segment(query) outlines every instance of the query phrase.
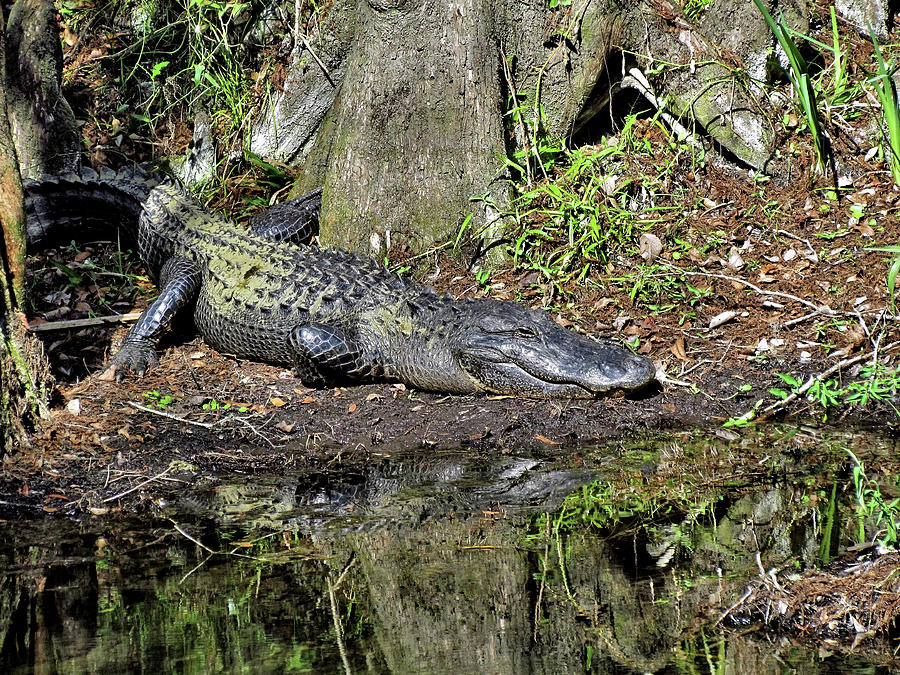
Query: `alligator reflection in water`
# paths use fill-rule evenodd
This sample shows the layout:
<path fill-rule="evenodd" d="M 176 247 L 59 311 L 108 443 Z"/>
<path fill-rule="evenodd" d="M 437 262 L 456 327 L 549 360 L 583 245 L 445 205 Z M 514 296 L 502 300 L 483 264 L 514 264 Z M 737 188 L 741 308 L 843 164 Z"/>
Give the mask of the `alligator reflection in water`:
<path fill-rule="evenodd" d="M 601 528 L 564 528 L 568 507 L 557 508 L 566 491 L 600 490 L 615 479 L 620 488 L 633 478 L 648 492 L 665 479 L 668 459 L 658 456 L 651 470 L 640 471 L 645 456 L 625 454 L 605 469 L 560 471 L 535 460 L 508 457 L 494 462 L 455 454 L 378 461 L 353 476 L 317 475 L 311 490 L 299 490 L 300 475 L 200 488 L 190 502 L 192 513 L 145 524 L 81 524 L 68 521 L 8 523 L 0 554 L 0 670 L 6 671 L 302 672 L 306 671 L 445 672 L 608 672 L 706 669 L 708 654 L 723 671 L 780 670 L 784 663 L 814 671 L 824 659 L 845 668 L 851 661 L 788 645 L 781 647 L 729 635 L 711 626 L 720 610 L 740 594 L 760 545 L 765 566 L 796 556 L 806 560 L 819 551 L 813 503 L 801 498 L 810 476 L 785 472 L 754 487 L 740 479 L 696 508 L 672 509 L 658 503 L 638 517 L 626 497 L 617 498 L 623 509 Z M 537 507 L 555 509 L 547 518 L 525 513 Z M 578 484 L 599 474 L 601 481 L 579 489 Z"/>

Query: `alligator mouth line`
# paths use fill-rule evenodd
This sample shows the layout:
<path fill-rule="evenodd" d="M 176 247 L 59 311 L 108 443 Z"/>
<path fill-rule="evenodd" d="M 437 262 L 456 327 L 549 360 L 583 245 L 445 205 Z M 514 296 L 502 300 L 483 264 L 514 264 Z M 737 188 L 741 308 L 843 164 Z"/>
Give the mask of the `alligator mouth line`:
<path fill-rule="evenodd" d="M 574 388 L 584 393 L 588 398 L 595 397 L 608 392 L 626 388 L 614 385 L 601 389 L 588 386 L 582 382 L 562 376 L 554 377 L 545 372 L 536 372 L 537 369 L 531 368 L 522 363 L 511 358 L 501 350 L 491 347 L 479 346 L 466 349 L 466 354 L 491 363 L 520 382 L 526 378 L 538 388 L 551 393 L 555 390 L 561 393 Z M 469 375 L 479 381 L 484 382 L 468 368 L 464 368 Z"/>

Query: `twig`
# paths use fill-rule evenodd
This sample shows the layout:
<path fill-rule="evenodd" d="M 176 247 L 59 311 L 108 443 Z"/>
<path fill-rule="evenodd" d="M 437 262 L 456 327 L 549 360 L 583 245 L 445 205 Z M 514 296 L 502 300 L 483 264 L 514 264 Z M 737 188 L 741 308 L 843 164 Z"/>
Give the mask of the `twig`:
<path fill-rule="evenodd" d="M 196 565 L 190 570 L 180 579 L 179 584 L 183 583 L 184 581 L 202 567 L 212 558 L 214 554 L 210 554 L 203 560 Z"/>
<path fill-rule="evenodd" d="M 210 429 L 216 426 L 212 423 L 206 423 L 190 420 L 161 410 L 157 410 L 137 403 L 129 401 L 129 405 L 139 410 L 171 419 L 177 421 L 192 425 L 198 426 L 206 429 Z"/>
<path fill-rule="evenodd" d="M 127 490 L 111 497 L 104 499 L 102 503 L 107 503 L 115 500 L 127 495 L 156 480 L 165 476 L 171 469 L 171 467 L 167 467 L 164 471 L 150 478 Z"/>
<path fill-rule="evenodd" d="M 345 577 L 349 571 L 353 566 L 356 562 L 356 557 L 354 552 L 351 556 L 338 578 L 333 587 L 335 591 L 339 588 Z"/>
<path fill-rule="evenodd" d="M 28 330 L 35 333 L 86 327 L 109 324 L 130 322 L 135 321 L 140 317 L 141 312 L 132 312 L 126 314 L 78 319 L 55 321 L 29 325 Z"/>
<path fill-rule="evenodd" d="M 818 256 L 815 251 L 811 244 L 808 240 L 788 231 L 780 229 L 775 229 L 772 231 L 776 234 L 792 238 L 805 244 L 809 250 L 818 261 Z"/>
<path fill-rule="evenodd" d="M 300 38 L 305 48 L 309 51 L 313 58 L 319 66 L 328 82 L 334 87 L 337 87 L 331 76 L 329 71 L 325 65 L 320 59 L 312 47 L 305 35 L 301 35 Z"/>
<path fill-rule="evenodd" d="M 338 611 L 335 593 L 335 585 L 332 584 L 330 576 L 326 580 L 330 603 L 333 622 L 338 649 L 343 663 L 345 673 L 349 674 L 352 673 L 346 651 L 346 647 L 343 640 L 343 632 Z"/>
<path fill-rule="evenodd" d="M 252 425 L 243 417 L 239 417 L 235 416 L 232 419 L 243 424 L 252 432 L 258 436 L 264 441 L 273 449 L 278 449 L 283 446 L 275 445 L 272 441 L 256 428 Z"/>
<path fill-rule="evenodd" d="M 789 327 L 803 322 L 820 314 L 818 310 L 812 312 L 796 318 L 786 321 L 784 324 L 785 327 Z"/>
<path fill-rule="evenodd" d="M 743 595 L 734 603 L 725 610 L 719 617 L 714 624 L 714 627 L 718 625 L 732 612 L 751 596 L 753 592 L 752 588 L 748 586 Z"/>
<path fill-rule="evenodd" d="M 819 313 L 825 314 L 830 316 L 836 314 L 835 310 L 826 305 L 819 306 L 812 302 L 794 295 L 777 291 L 767 291 L 746 280 L 733 276 L 714 273 L 682 270 L 676 266 L 667 263 L 665 266 L 680 274 L 716 278 L 732 282 L 737 282 L 749 288 L 760 295 L 778 297 L 793 301 L 807 306 Z"/>
<path fill-rule="evenodd" d="M 174 528 L 181 534 L 185 537 L 199 546 L 211 554 L 217 553 L 211 549 L 201 542 L 189 534 L 176 522 L 172 521 Z"/>
<path fill-rule="evenodd" d="M 648 80 L 642 71 L 636 68 L 630 68 L 628 74 L 621 81 L 621 86 L 631 88 L 638 92 L 654 107 L 659 111 L 659 115 L 669 126 L 675 134 L 679 142 L 685 142 L 695 148 L 702 148 L 702 145 L 692 133 L 677 121 L 674 116 L 664 111 L 665 106 L 664 102 L 660 102 L 653 93 Z"/>

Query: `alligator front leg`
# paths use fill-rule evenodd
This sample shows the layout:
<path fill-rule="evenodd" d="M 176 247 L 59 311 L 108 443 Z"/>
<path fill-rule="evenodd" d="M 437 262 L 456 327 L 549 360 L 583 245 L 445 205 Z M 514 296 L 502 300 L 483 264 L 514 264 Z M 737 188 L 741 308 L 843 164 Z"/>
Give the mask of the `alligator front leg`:
<path fill-rule="evenodd" d="M 290 335 L 290 343 L 294 350 L 296 358 L 294 365 L 295 374 L 308 386 L 327 386 L 343 381 L 357 381 L 370 379 L 380 371 L 374 362 L 365 352 L 357 341 L 349 337 L 341 330 L 322 324 L 308 323 L 295 328 Z"/>
<path fill-rule="evenodd" d="M 201 283 L 201 274 L 197 264 L 187 258 L 177 256 L 168 260 L 161 269 L 160 278 L 161 293 L 157 299 L 145 310 L 127 335 L 121 348 L 112 359 L 109 366 L 97 379 L 108 381 L 115 380 L 121 383 L 126 371 L 132 371 L 143 377 L 148 368 L 158 364 L 158 357 L 155 350 L 156 340 L 167 327 L 177 312 L 196 299 Z"/>
<path fill-rule="evenodd" d="M 321 205 L 322 187 L 294 199 L 271 207 L 251 218 L 248 225 L 252 232 L 271 241 L 288 241 L 295 244 L 308 245 L 319 232 L 319 216 Z"/>

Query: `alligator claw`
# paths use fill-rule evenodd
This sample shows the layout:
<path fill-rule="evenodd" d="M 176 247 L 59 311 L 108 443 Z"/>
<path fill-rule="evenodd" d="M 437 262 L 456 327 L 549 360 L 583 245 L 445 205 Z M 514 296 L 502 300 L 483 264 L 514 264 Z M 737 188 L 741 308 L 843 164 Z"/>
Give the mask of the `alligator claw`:
<path fill-rule="evenodd" d="M 142 340 L 126 340 L 122 347 L 115 355 L 107 368 L 97 379 L 110 382 L 114 379 L 117 383 L 123 382 L 127 373 L 132 372 L 141 377 L 151 368 L 159 364 L 158 356 L 150 343 Z"/>

